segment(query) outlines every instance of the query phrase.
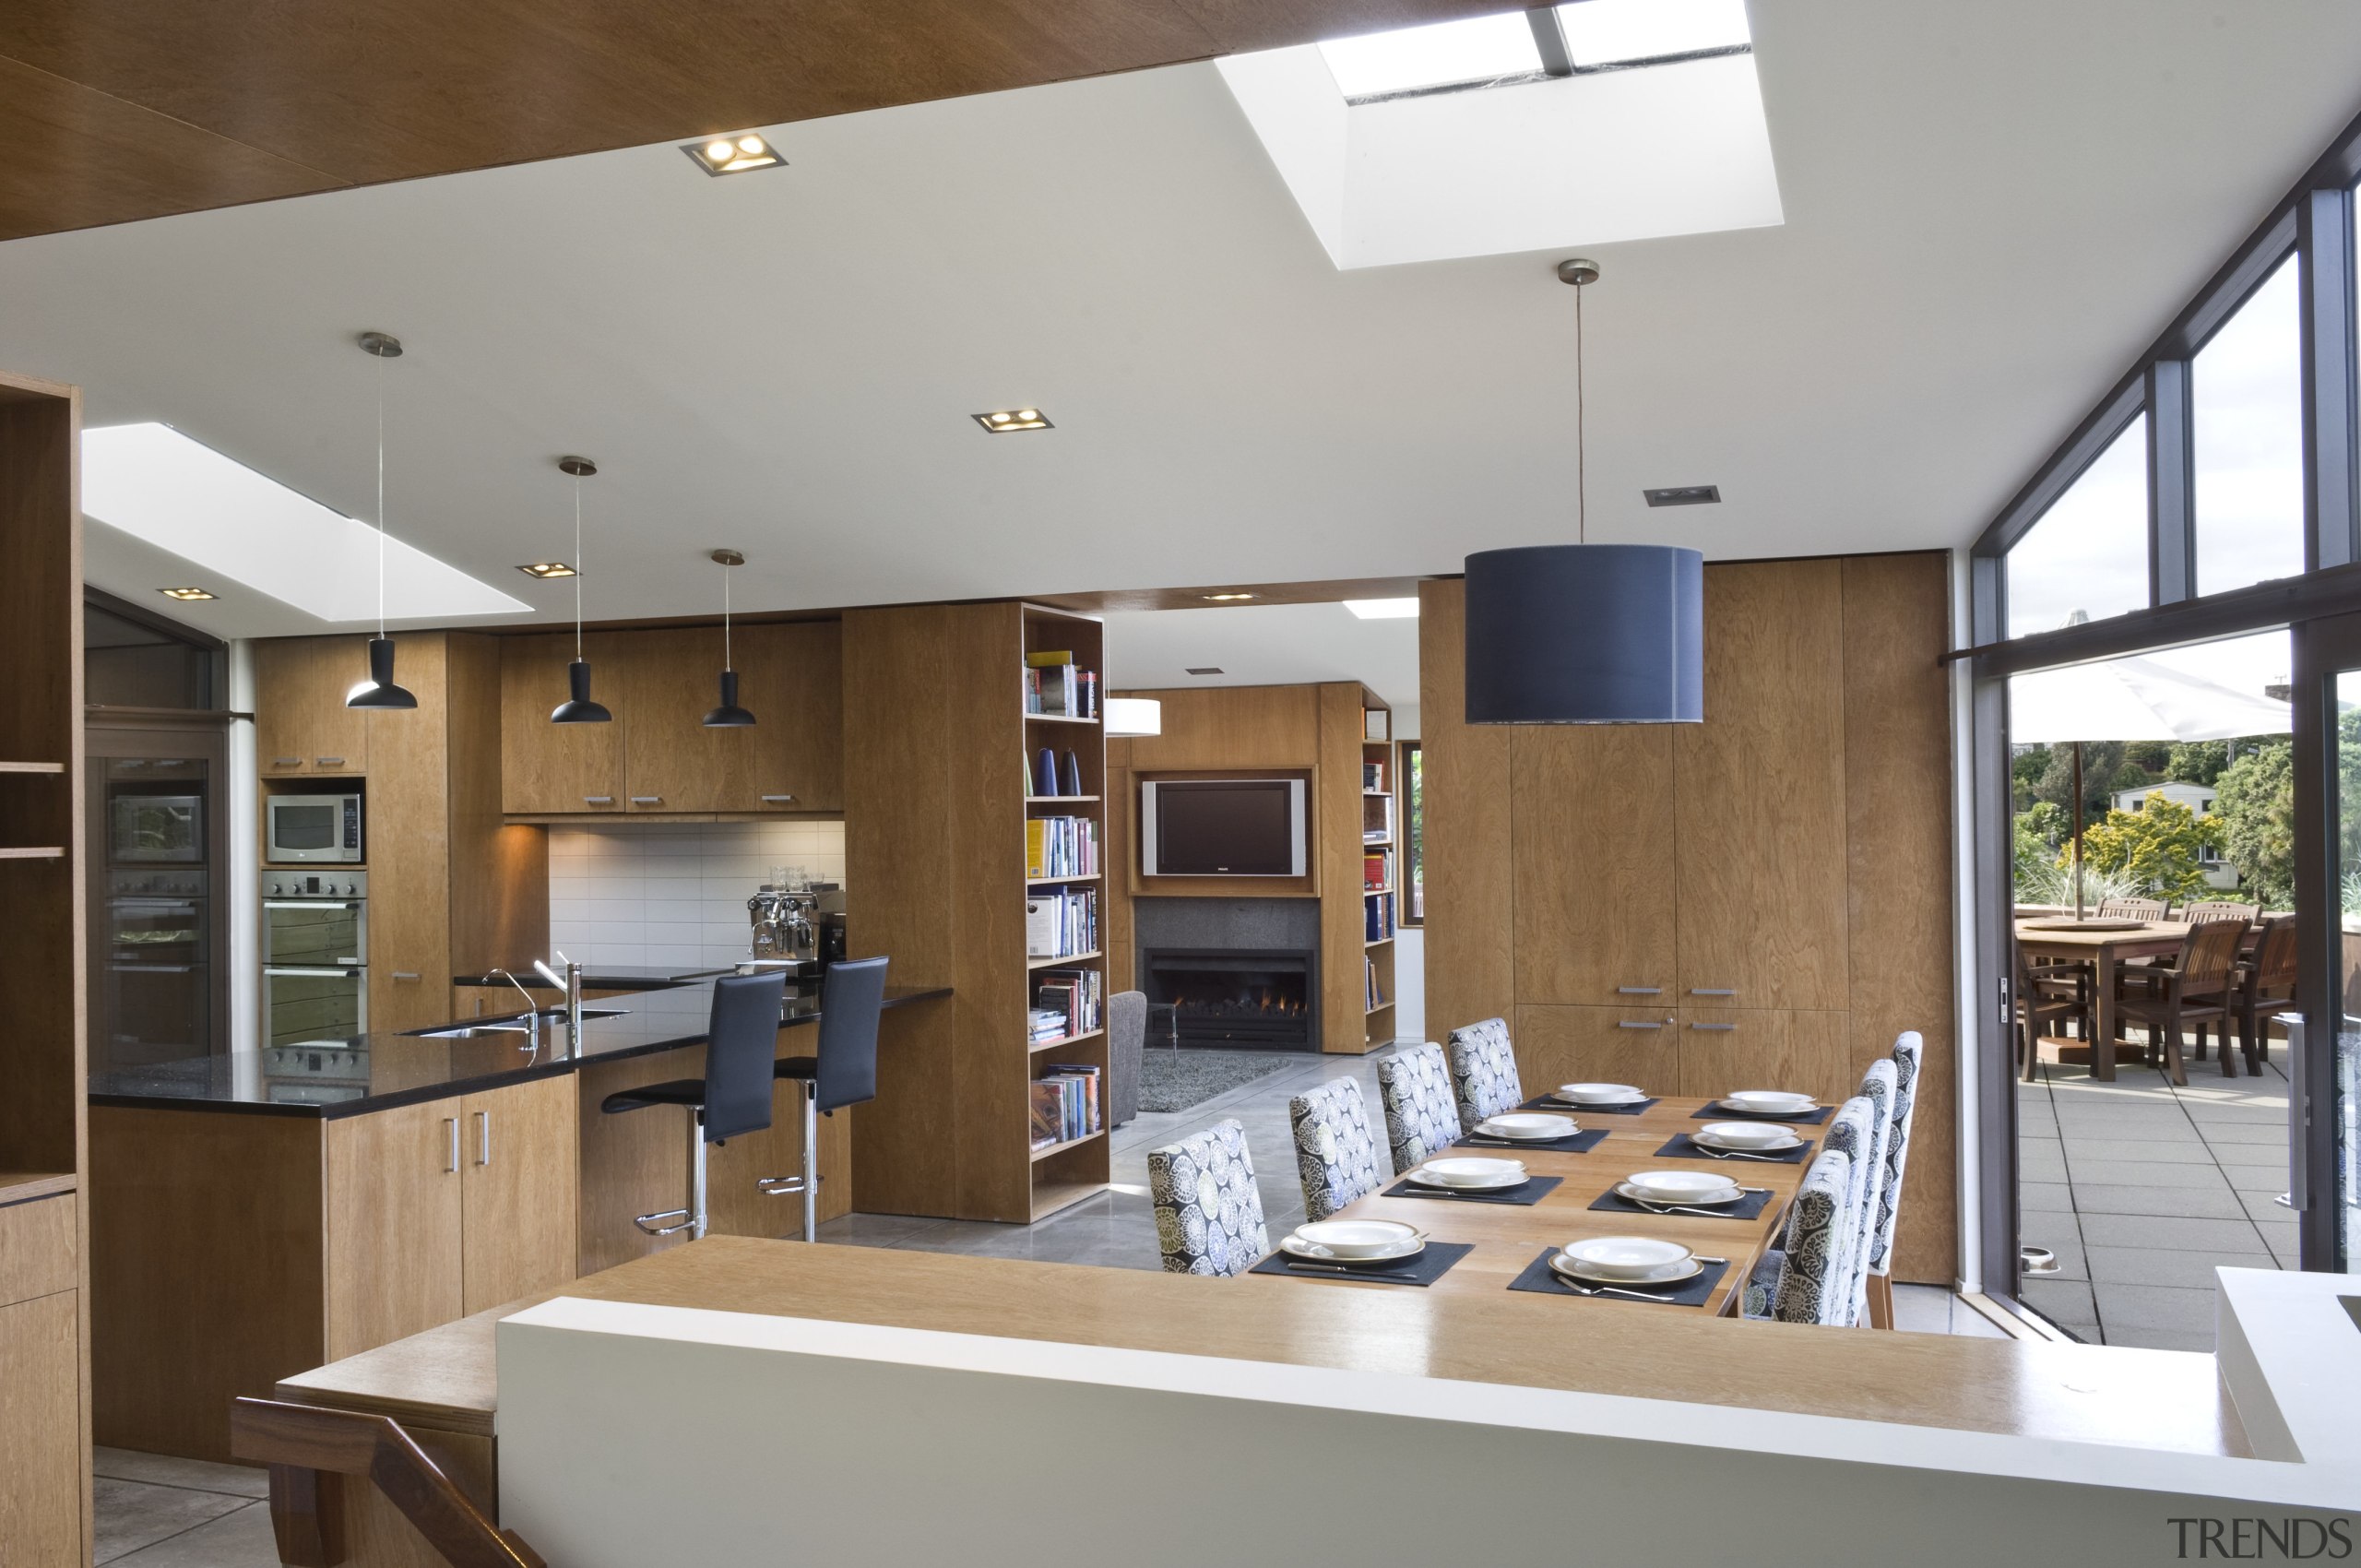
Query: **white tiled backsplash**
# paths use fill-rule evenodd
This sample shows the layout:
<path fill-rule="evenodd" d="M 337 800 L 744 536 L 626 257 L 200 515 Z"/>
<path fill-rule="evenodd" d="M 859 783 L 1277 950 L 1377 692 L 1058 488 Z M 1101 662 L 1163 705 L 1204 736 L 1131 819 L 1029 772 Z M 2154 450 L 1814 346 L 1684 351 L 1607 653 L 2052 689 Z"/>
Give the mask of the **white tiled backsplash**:
<path fill-rule="evenodd" d="M 776 865 L 801 865 L 813 882 L 845 883 L 845 829 L 841 821 L 789 821 L 723 824 L 642 822 L 551 827 L 549 841 L 552 943 L 579 963 L 631 968 L 685 968 L 726 964 L 747 956 L 751 941 L 745 903 Z"/>

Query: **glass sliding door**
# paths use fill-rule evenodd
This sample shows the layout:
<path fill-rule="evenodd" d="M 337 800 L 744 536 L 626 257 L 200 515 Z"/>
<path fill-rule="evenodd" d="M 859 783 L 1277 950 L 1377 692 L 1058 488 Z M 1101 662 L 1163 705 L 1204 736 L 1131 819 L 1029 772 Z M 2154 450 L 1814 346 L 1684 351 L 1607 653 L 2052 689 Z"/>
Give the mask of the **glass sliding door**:
<path fill-rule="evenodd" d="M 2309 1269 L 2361 1273 L 2361 614 L 2308 623 L 2299 636 L 2296 683 L 2299 707 L 2296 849 L 2305 956 L 2302 1048 L 2294 1066 L 2296 1101 L 2292 1119 L 2301 1142 L 2289 1197 L 2299 1212 L 2302 1265 Z"/>

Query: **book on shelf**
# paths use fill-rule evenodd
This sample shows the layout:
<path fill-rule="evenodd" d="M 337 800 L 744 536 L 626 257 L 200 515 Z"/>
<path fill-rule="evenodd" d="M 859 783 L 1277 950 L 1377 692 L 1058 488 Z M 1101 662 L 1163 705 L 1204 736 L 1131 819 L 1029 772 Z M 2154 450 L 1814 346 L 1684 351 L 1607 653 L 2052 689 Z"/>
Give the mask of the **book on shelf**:
<path fill-rule="evenodd" d="M 1391 712 L 1384 709 L 1365 709 L 1365 741 L 1372 742 L 1385 742 L 1391 740 Z"/>
<path fill-rule="evenodd" d="M 1058 1027 L 1049 1039 L 1087 1034 L 1101 1027 L 1104 976 L 1097 970 L 1077 969 L 1044 969 L 1037 972 L 1032 1014 L 1038 1030 L 1038 1021 L 1046 1016 L 1054 1019 Z M 1043 1038 L 1037 1031 L 1035 1044 Z"/>
<path fill-rule="evenodd" d="M 1395 934 L 1394 907 L 1394 898 L 1391 893 L 1365 893 L 1365 940 L 1371 943 L 1384 940 Z"/>
<path fill-rule="evenodd" d="M 1026 951 L 1028 958 L 1057 957 L 1093 952 L 1098 947 L 1099 907 L 1097 889 L 1086 887 L 1041 891 L 1026 897 Z"/>
<path fill-rule="evenodd" d="M 1377 792 L 1386 790 L 1385 778 L 1386 766 L 1382 761 L 1363 761 L 1363 789 L 1365 792 Z"/>
<path fill-rule="evenodd" d="M 1074 1141 L 1100 1131 L 1099 1068 L 1090 1065 L 1049 1064 L 1032 1083 L 1029 1123 L 1030 1143 L 1037 1149 Z"/>
<path fill-rule="evenodd" d="M 1395 819 L 1394 796 L 1389 795 L 1368 795 L 1363 798 L 1364 843 L 1390 842 L 1393 838 Z"/>
<path fill-rule="evenodd" d="M 1391 849 L 1377 852 L 1364 854 L 1364 886 L 1366 892 L 1377 892 L 1392 887 L 1394 879 L 1394 853 Z"/>
<path fill-rule="evenodd" d="M 1380 990 L 1377 968 L 1374 959 L 1365 958 L 1365 1008 L 1372 1011 L 1385 1004 Z"/>
<path fill-rule="evenodd" d="M 1100 826 L 1095 819 L 1080 816 L 1053 815 L 1032 819 L 1026 823 L 1026 877 L 1031 880 L 1072 876 L 1092 876 L 1102 871 Z"/>
<path fill-rule="evenodd" d="M 1025 671 L 1025 711 L 1028 714 L 1086 719 L 1097 716 L 1097 672 L 1076 668 L 1071 650 L 1027 654 Z"/>

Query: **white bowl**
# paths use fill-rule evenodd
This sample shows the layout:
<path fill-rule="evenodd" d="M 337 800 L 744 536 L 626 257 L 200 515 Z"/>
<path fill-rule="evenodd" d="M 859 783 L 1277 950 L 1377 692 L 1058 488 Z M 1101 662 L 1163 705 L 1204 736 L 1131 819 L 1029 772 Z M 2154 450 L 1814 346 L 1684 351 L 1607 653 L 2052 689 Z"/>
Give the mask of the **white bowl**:
<path fill-rule="evenodd" d="M 1763 1114 L 1795 1114 L 1816 1109 L 1817 1101 L 1809 1095 L 1783 1091 L 1762 1090 L 1741 1090 L 1724 1095 L 1723 1103 L 1732 1109 Z"/>
<path fill-rule="evenodd" d="M 1632 1173 L 1625 1179 L 1628 1186 L 1642 1196 L 1656 1202 L 1679 1204 L 1723 1198 L 1735 1193 L 1738 1185 L 1722 1173 L 1712 1171 L 1652 1170 Z"/>
<path fill-rule="evenodd" d="M 1742 1122 L 1709 1123 L 1700 1132 L 1711 1140 L 1735 1148 L 1768 1148 L 1790 1145 L 1797 1140 L 1797 1134 L 1786 1125 Z"/>
<path fill-rule="evenodd" d="M 1571 1103 L 1581 1105 L 1608 1106 L 1629 1104 L 1647 1098 L 1643 1091 L 1634 1086 L 1606 1083 L 1576 1083 L 1560 1086 L 1556 1092 L 1559 1097 Z"/>
<path fill-rule="evenodd" d="M 1342 1259 L 1383 1254 L 1418 1238 L 1421 1233 L 1410 1225 L 1392 1221 L 1364 1220 L 1331 1220 L 1309 1223 L 1297 1228 L 1293 1234 L 1304 1242 Z"/>
<path fill-rule="evenodd" d="M 1522 1161 L 1513 1159 L 1469 1158 L 1430 1158 L 1420 1169 L 1425 1177 L 1437 1184 L 1455 1186 L 1475 1186 L 1495 1184 L 1525 1178 L 1526 1170 Z"/>
<path fill-rule="evenodd" d="M 1581 1129 L 1572 1117 L 1547 1113 L 1503 1113 L 1482 1122 L 1476 1130 L 1480 1134 L 1508 1139 L 1529 1140 L 1547 1140 L 1572 1135 Z"/>
<path fill-rule="evenodd" d="M 1608 1237 L 1586 1239 L 1568 1244 L 1563 1250 L 1563 1255 L 1587 1271 L 1608 1277 L 1645 1280 L 1683 1265 L 1693 1256 L 1690 1248 L 1676 1243 L 1645 1237 Z"/>

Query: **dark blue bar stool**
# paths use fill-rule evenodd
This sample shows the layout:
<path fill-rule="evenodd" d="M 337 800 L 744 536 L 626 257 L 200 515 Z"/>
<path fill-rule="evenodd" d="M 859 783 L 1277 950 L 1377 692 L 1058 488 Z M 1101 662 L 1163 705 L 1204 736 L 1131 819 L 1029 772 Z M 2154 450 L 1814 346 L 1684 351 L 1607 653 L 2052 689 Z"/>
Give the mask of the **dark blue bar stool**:
<path fill-rule="evenodd" d="M 635 1223 L 648 1235 L 664 1237 L 687 1229 L 693 1241 L 706 1235 L 707 1146 L 765 1129 L 773 1123 L 773 1068 L 783 1004 L 785 975 L 777 973 L 725 977 L 715 983 L 711 1007 L 705 1077 L 658 1083 L 609 1095 L 601 1103 L 602 1113 L 617 1114 L 654 1106 L 676 1106 L 690 1110 L 690 1194 L 687 1207 L 635 1217 Z"/>
<path fill-rule="evenodd" d="M 800 1194 L 803 1199 L 801 1240 L 815 1240 L 818 1182 L 817 1115 L 876 1099 L 878 1035 L 888 957 L 880 956 L 830 964 L 824 980 L 816 1055 L 778 1059 L 774 1069 L 778 1079 L 797 1082 L 801 1099 L 802 1146 L 801 1175 L 763 1179 L 759 1189 L 772 1195 Z"/>

